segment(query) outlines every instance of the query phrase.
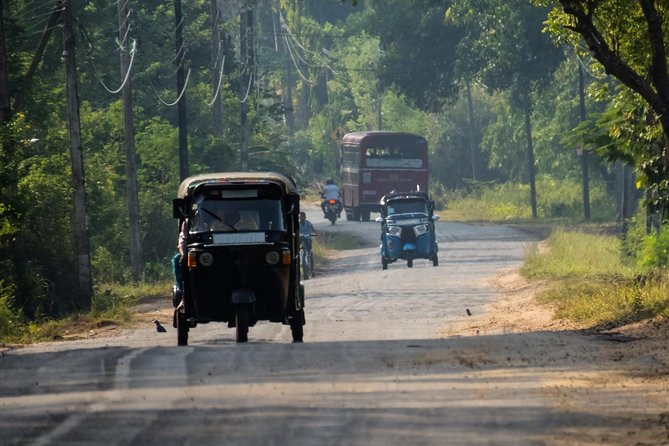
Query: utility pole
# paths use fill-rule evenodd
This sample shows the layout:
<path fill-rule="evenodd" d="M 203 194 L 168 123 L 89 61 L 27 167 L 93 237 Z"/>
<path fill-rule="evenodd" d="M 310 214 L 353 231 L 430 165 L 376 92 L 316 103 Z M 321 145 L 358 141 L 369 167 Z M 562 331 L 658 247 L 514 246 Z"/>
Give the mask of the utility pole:
<path fill-rule="evenodd" d="M 590 211 L 589 171 L 589 153 L 585 150 L 581 150 L 582 183 L 583 182 L 582 188 L 584 212 L 584 217 L 585 221 L 589 221 L 591 216 Z M 582 66 L 579 59 L 579 89 L 580 111 L 580 120 L 581 122 L 585 121 L 586 117 L 584 85 L 584 74 Z"/>
<path fill-rule="evenodd" d="M 241 102 L 240 107 L 240 122 L 241 132 L 240 151 L 241 171 L 248 171 L 248 147 L 250 131 L 248 120 L 248 105 L 250 98 L 251 85 L 253 81 L 254 72 L 253 35 L 253 11 L 250 9 L 240 14 L 240 57 L 243 62 L 240 89 Z"/>
<path fill-rule="evenodd" d="M 290 57 L 284 33 L 281 5 L 279 0 L 275 0 L 275 8 L 276 12 L 275 17 L 275 29 L 278 30 L 278 37 L 282 42 L 280 46 L 283 57 L 285 68 L 285 72 L 282 81 L 281 95 L 284 117 L 284 123 L 290 135 L 294 135 L 295 129 L 293 108 L 292 99 L 292 87 L 293 81 L 291 73 L 291 68 Z M 277 42 L 277 50 L 279 50 L 279 46 Z"/>
<path fill-rule="evenodd" d="M 219 12 L 217 4 L 217 0 L 210 0 L 211 37 L 212 72 L 219 75 L 212 76 L 212 90 L 215 94 L 219 92 L 214 98 L 213 103 L 213 123 L 212 127 L 213 135 L 219 142 L 223 137 L 223 119 L 222 102 L 220 96 L 219 87 L 223 81 L 218 77 L 223 76 L 223 67 L 218 65 L 224 63 L 222 56 L 224 53 L 222 46 L 221 35 L 218 24 Z"/>
<path fill-rule="evenodd" d="M 72 174 L 72 184 L 74 192 L 74 225 L 76 250 L 78 262 L 78 279 L 79 287 L 78 300 L 79 308 L 86 311 L 90 309 L 92 298 L 92 278 L 87 221 L 85 181 L 82 144 L 81 139 L 76 60 L 75 55 L 75 37 L 73 23 L 73 0 L 62 0 L 63 12 L 63 57 L 65 65 L 65 73 L 68 116 L 68 124 Z"/>
<path fill-rule="evenodd" d="M 382 104 L 382 98 L 380 89 L 377 83 L 376 92 L 376 103 L 377 125 L 377 130 L 383 130 Z"/>
<path fill-rule="evenodd" d="M 178 112 L 179 146 L 179 157 L 180 179 L 183 180 L 189 176 L 188 146 L 187 137 L 187 107 L 185 91 L 185 78 L 184 71 L 185 49 L 183 43 L 183 18 L 181 4 L 181 0 L 174 0 L 175 23 L 176 23 L 175 31 L 176 35 L 175 40 L 176 53 L 175 62 L 177 66 L 177 94 L 179 98 L 177 106 Z"/>
<path fill-rule="evenodd" d="M 142 271 L 141 238 L 139 219 L 139 203 L 137 185 L 136 151 L 134 133 L 133 99 L 132 92 L 132 77 L 128 73 L 127 80 L 122 88 L 122 93 L 124 112 L 124 133 L 126 164 L 126 184 L 129 225 L 129 231 L 131 271 L 133 282 L 140 282 Z M 118 9 L 120 54 L 120 63 L 121 79 L 125 79 L 129 69 L 129 17 L 127 5 L 127 0 L 117 1 Z"/>

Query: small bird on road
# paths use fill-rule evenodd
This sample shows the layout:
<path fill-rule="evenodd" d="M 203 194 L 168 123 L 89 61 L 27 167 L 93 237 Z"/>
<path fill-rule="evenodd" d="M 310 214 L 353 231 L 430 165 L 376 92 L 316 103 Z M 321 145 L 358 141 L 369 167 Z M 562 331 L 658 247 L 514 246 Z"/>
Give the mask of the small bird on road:
<path fill-rule="evenodd" d="M 163 333 L 167 331 L 160 323 L 158 320 L 154 320 L 153 323 L 154 323 L 156 327 L 156 331 L 160 333 Z"/>
<path fill-rule="evenodd" d="M 469 316 L 473 315 L 472 314 L 468 308 L 466 310 L 466 314 Z"/>

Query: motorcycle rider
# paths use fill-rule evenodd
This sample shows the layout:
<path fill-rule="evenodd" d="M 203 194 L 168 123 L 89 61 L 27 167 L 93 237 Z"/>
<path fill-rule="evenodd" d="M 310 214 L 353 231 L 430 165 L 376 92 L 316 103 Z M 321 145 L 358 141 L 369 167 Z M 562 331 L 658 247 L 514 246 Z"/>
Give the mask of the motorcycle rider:
<path fill-rule="evenodd" d="M 332 179 L 328 179 L 321 193 L 321 197 L 323 200 L 321 204 L 321 208 L 323 212 L 325 218 L 327 218 L 327 214 L 325 208 L 327 204 L 330 199 L 335 199 L 337 202 L 337 215 L 339 218 L 342 210 L 341 196 L 341 192 L 339 188 Z"/>

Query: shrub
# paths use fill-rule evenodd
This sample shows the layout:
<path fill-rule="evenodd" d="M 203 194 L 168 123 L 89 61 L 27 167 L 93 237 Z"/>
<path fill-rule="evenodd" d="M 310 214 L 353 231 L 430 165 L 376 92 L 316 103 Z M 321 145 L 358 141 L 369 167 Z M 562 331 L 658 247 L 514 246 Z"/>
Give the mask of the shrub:
<path fill-rule="evenodd" d="M 12 287 L 8 286 L 2 281 L 0 281 L 0 339 L 9 339 L 16 338 L 21 332 L 23 325 L 23 318 L 21 312 L 13 307 L 11 295 L 12 295 Z"/>
<path fill-rule="evenodd" d="M 666 268 L 669 263 L 669 228 L 665 224 L 659 232 L 655 232 L 642 238 L 639 247 L 636 262 L 638 267 L 642 270 L 646 271 L 651 269 Z"/>

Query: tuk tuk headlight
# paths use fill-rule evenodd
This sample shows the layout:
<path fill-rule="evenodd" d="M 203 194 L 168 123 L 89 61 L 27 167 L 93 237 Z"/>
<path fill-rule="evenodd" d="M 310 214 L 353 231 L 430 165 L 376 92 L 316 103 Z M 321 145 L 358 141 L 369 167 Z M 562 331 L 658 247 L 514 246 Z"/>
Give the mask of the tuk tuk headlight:
<path fill-rule="evenodd" d="M 414 226 L 414 231 L 417 237 L 418 236 L 422 235 L 428 232 L 428 226 L 425 224 L 420 224 L 422 225 L 418 225 Z"/>
<path fill-rule="evenodd" d="M 270 265 L 274 265 L 278 264 L 281 258 L 280 254 L 276 251 L 270 251 L 265 254 L 265 261 Z"/>
<path fill-rule="evenodd" d="M 212 254 L 208 252 L 204 252 L 199 255 L 199 264 L 205 267 L 208 267 L 212 265 L 214 261 L 214 258 Z"/>
<path fill-rule="evenodd" d="M 194 269 L 197 265 L 197 253 L 194 251 L 189 251 L 187 254 L 187 265 L 189 269 Z"/>
<path fill-rule="evenodd" d="M 401 227 L 399 226 L 388 226 L 386 231 L 388 235 L 390 235 L 399 237 L 401 234 Z"/>

